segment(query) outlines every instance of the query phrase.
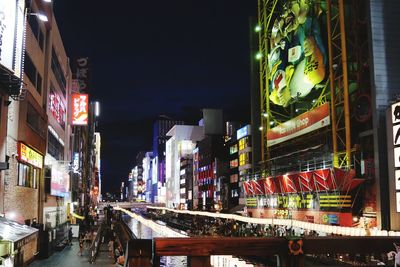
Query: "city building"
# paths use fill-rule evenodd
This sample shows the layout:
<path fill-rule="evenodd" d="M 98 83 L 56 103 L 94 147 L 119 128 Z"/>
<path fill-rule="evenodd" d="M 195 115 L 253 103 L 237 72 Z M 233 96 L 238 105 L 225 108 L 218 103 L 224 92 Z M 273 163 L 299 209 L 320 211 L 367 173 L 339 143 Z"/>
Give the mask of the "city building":
<path fill-rule="evenodd" d="M 398 230 L 400 226 L 394 198 L 389 200 L 389 192 L 396 189 L 389 188 L 387 160 L 386 111 L 394 98 L 400 81 L 396 78 L 398 52 L 385 47 L 393 47 L 400 42 L 393 24 L 397 17 L 390 7 L 392 2 L 351 0 L 344 3 L 340 1 L 310 1 L 299 5 L 294 1 L 277 1 L 277 5 L 271 6 L 271 1 L 260 1 L 257 27 L 259 50 L 257 55 L 260 65 L 260 101 L 252 103 L 261 106 L 259 123 L 251 126 L 261 129 L 261 164 L 247 185 L 246 203 L 250 216 L 301 220 L 321 224 Z M 286 18 L 295 13 L 299 16 L 294 25 Z M 305 12 L 296 13 L 297 6 Z"/>
<path fill-rule="evenodd" d="M 166 135 L 170 137 L 166 143 L 166 185 L 166 206 L 172 208 L 178 208 L 181 204 L 186 205 L 186 195 L 191 196 L 192 192 L 186 192 L 186 187 L 182 187 L 182 197 L 181 194 L 181 162 L 185 159 L 190 158 L 194 148 L 196 147 L 196 142 L 202 140 L 204 137 L 204 130 L 202 126 L 180 125 L 175 125 Z"/>
<path fill-rule="evenodd" d="M 152 199 L 152 187 L 153 161 L 152 157 L 153 153 L 151 152 L 146 152 L 144 157 L 143 160 L 142 167 L 143 165 L 143 185 L 145 197 L 145 201 L 149 203 L 151 203 Z"/>
<path fill-rule="evenodd" d="M 229 168 L 228 175 L 229 179 L 228 194 L 228 203 L 221 203 L 225 207 L 231 212 L 239 208 L 243 208 L 243 206 L 239 207 L 239 200 L 241 192 L 241 186 L 239 183 L 239 160 L 238 147 L 237 132 L 240 124 L 236 122 L 226 122 L 225 133 L 225 141 L 224 145 L 229 151 L 228 162 L 229 160 Z"/>
<path fill-rule="evenodd" d="M 152 184 L 152 203 L 165 203 L 166 188 L 165 187 L 165 145 L 168 138 L 166 135 L 169 130 L 175 125 L 182 125 L 185 123 L 183 121 L 174 119 L 164 115 L 160 115 L 156 120 L 153 125 L 153 158 L 156 163 L 153 168 L 157 173 L 157 180 L 154 176 Z"/>

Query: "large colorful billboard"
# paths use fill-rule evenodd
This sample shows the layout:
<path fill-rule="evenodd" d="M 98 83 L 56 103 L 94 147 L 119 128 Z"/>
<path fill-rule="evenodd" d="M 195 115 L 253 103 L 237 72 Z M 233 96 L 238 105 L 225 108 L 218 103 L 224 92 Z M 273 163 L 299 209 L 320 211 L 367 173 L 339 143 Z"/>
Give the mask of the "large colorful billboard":
<path fill-rule="evenodd" d="M 72 124 L 75 125 L 87 125 L 88 123 L 88 94 L 72 94 Z"/>
<path fill-rule="evenodd" d="M 285 107 L 300 100 L 305 98 L 314 91 L 320 89 L 326 76 L 326 68 L 327 56 L 320 32 L 320 27 L 319 18 L 322 12 L 321 7 L 311 1 L 301 1 L 293 0 L 291 1 L 281 1 L 282 5 L 281 14 L 275 20 L 271 30 L 270 46 L 269 50 L 268 59 L 270 86 L 269 100 L 275 105 Z"/>
<path fill-rule="evenodd" d="M 330 124 L 329 102 L 319 107 L 323 95 L 329 93 L 327 89 L 328 69 L 328 60 L 326 39 L 320 30 L 326 28 L 326 12 L 323 6 L 314 1 L 306 1 L 290 0 L 288 1 L 279 1 L 275 9 L 276 15 L 271 26 L 268 30 L 270 34 L 267 61 L 269 110 L 265 111 L 272 125 L 279 125 L 267 131 L 267 145 L 272 146 L 289 140 L 326 126 Z"/>

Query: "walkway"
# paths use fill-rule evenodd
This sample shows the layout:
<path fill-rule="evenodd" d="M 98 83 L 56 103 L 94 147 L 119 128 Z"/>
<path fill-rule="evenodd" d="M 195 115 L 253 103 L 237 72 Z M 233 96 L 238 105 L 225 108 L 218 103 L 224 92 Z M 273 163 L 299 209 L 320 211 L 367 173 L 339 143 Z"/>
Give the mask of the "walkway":
<path fill-rule="evenodd" d="M 107 244 L 102 244 L 98 255 L 95 262 L 92 264 L 89 263 L 89 250 L 87 249 L 84 250 L 83 256 L 79 256 L 79 245 L 78 241 L 74 241 L 72 246 L 67 246 L 61 252 L 56 252 L 46 259 L 34 261 L 29 267 L 52 267 L 56 266 L 69 267 L 90 267 L 94 266 L 107 267 L 111 267 L 115 266 L 113 263 L 113 259 L 108 258 Z"/>

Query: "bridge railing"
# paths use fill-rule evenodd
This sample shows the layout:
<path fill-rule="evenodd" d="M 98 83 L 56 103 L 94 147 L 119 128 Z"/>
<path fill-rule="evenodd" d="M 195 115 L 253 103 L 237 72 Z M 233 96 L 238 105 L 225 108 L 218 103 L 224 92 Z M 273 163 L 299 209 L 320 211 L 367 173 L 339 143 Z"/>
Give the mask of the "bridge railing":
<path fill-rule="evenodd" d="M 211 267 L 210 256 L 215 255 L 232 255 L 236 257 L 261 257 L 278 255 L 280 266 L 284 267 L 289 266 L 304 267 L 304 255 L 309 254 L 313 255 L 330 254 L 372 254 L 387 253 L 396 249 L 393 244 L 400 241 L 399 237 L 356 237 L 330 236 L 328 237 L 306 237 L 289 239 L 280 237 L 260 238 L 220 237 L 169 238 L 156 238 L 153 240 L 130 240 L 128 243 L 126 257 L 126 266 L 133 267 L 139 266 L 141 267 L 160 266 L 160 257 L 165 256 L 188 256 L 188 266 L 195 267 Z"/>

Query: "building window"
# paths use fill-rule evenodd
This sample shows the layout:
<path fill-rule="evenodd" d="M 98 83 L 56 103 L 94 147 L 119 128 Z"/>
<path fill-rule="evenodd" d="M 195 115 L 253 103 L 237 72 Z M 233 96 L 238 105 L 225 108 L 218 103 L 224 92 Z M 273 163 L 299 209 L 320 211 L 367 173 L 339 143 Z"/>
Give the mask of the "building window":
<path fill-rule="evenodd" d="M 242 153 L 244 154 L 240 154 L 239 157 L 239 166 L 242 166 L 249 163 L 249 154 L 247 153 Z"/>
<path fill-rule="evenodd" d="M 48 153 L 52 156 L 57 160 L 64 160 L 64 147 L 53 134 L 49 131 L 48 132 Z"/>
<path fill-rule="evenodd" d="M 238 174 L 234 174 L 230 175 L 230 183 L 237 183 L 238 181 Z"/>
<path fill-rule="evenodd" d="M 62 92 L 65 97 L 66 95 L 66 80 L 65 78 L 60 64 L 56 53 L 53 47 L 52 52 L 51 68 L 53 72 L 53 75 L 54 73 L 56 79 L 60 86 Z"/>
<path fill-rule="evenodd" d="M 31 59 L 27 53 L 25 53 L 24 73 L 28 78 L 36 89 L 39 94 L 41 94 L 42 88 L 42 77 L 37 70 Z"/>
<path fill-rule="evenodd" d="M 239 151 L 245 149 L 247 146 L 248 148 L 248 137 L 246 137 L 239 140 Z"/>
<path fill-rule="evenodd" d="M 21 186 L 33 188 L 37 189 L 37 181 L 39 180 L 40 176 L 40 169 L 36 168 L 32 166 L 21 163 L 18 163 L 18 185 Z"/>
<path fill-rule="evenodd" d="M 230 149 L 230 154 L 233 154 L 237 152 L 238 151 L 238 147 L 236 143 L 235 145 L 231 146 Z"/>
<path fill-rule="evenodd" d="M 43 52 L 44 45 L 44 41 L 45 37 L 44 34 L 40 28 L 38 20 L 36 16 L 28 16 L 28 22 L 32 32 L 38 42 L 39 46 Z"/>
<path fill-rule="evenodd" d="M 46 128 L 46 123 L 41 117 L 34 107 L 29 103 L 28 102 L 27 111 L 27 122 L 28 126 L 42 137 L 44 138 L 46 137 L 46 133 L 45 126 Z"/>
<path fill-rule="evenodd" d="M 233 159 L 235 160 L 230 161 L 230 168 L 234 168 L 238 167 L 238 159 Z"/>

